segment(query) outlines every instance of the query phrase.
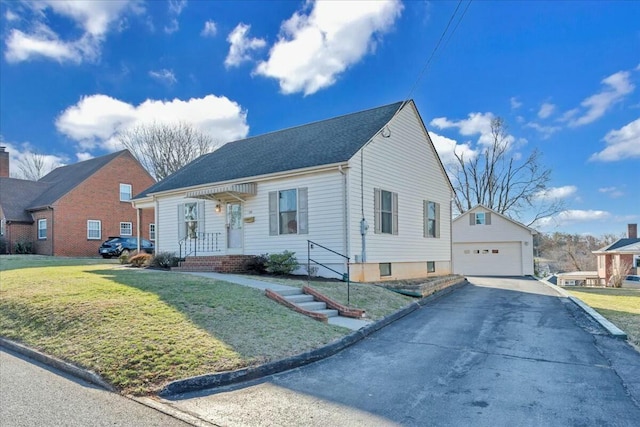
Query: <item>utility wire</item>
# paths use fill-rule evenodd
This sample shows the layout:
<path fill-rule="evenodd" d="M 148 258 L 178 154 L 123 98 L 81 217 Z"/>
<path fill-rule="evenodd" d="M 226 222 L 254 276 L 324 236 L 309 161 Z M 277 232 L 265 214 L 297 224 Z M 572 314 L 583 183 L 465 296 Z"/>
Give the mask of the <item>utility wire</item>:
<path fill-rule="evenodd" d="M 451 16 L 436 45 L 424 65 L 416 80 L 412 86 L 406 99 L 411 99 L 412 96 L 424 74 L 425 74 L 435 55 L 443 41 L 463 1 L 464 0 L 459 0 L 457 5 Z M 458 20 L 450 34 L 445 45 L 447 44 L 455 32 L 457 28 L 473 0 L 469 0 L 463 12 L 460 16 Z"/>

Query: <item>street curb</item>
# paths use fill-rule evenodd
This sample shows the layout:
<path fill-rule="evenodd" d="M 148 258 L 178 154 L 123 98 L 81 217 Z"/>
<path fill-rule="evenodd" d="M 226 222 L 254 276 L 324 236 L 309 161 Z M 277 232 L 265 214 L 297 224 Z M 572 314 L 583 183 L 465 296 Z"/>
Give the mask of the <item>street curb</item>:
<path fill-rule="evenodd" d="M 23 355 L 83 380 L 112 392 L 117 392 L 116 389 L 94 372 L 77 366 L 52 356 L 47 355 L 37 350 L 25 346 L 16 342 L 0 337 L 0 347 L 4 347 L 16 353 Z"/>
<path fill-rule="evenodd" d="M 569 294 L 569 293 L 562 288 L 547 281 L 542 279 L 536 279 L 539 281 L 555 290 L 563 296 L 567 298 L 579 307 L 603 327 L 612 337 L 624 340 L 628 338 L 627 334 L 603 316 L 588 305 L 578 298 Z"/>
<path fill-rule="evenodd" d="M 290 357 L 254 367 L 214 374 L 207 374 L 175 381 L 168 384 L 158 393 L 159 397 L 167 398 L 186 393 L 221 387 L 257 379 L 309 364 L 331 356 L 360 341 L 375 332 L 419 309 L 429 303 L 462 287 L 468 283 L 466 278 L 457 283 L 410 304 L 396 312 L 378 321 L 364 327 L 346 336 L 323 347 Z"/>

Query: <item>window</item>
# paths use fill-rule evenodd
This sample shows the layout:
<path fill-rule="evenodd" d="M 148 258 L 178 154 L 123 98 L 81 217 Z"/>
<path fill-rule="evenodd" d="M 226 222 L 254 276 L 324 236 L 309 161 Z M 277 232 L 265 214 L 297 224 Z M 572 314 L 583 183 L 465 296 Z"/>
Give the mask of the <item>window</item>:
<path fill-rule="evenodd" d="M 191 238 L 196 238 L 198 229 L 198 214 L 197 203 L 184 203 L 184 228 L 186 232 L 185 235 Z"/>
<path fill-rule="evenodd" d="M 151 241 L 155 241 L 156 237 L 156 235 L 155 224 L 151 223 L 150 225 L 149 223 L 149 237 Z"/>
<path fill-rule="evenodd" d="M 475 217 L 475 221 L 476 225 L 484 225 L 485 223 L 485 213 L 476 213 Z"/>
<path fill-rule="evenodd" d="M 391 263 L 380 263 L 379 266 L 380 272 L 380 276 L 382 277 L 387 276 L 391 276 Z"/>
<path fill-rule="evenodd" d="M 87 238 L 91 240 L 100 240 L 101 238 L 101 221 L 97 220 L 88 220 L 87 223 Z"/>
<path fill-rule="evenodd" d="M 491 225 L 491 213 L 489 212 L 478 212 L 476 213 L 471 213 L 469 214 L 470 224 L 471 226 L 478 225 Z"/>
<path fill-rule="evenodd" d="M 492 254 L 498 254 L 499 252 L 499 250 L 497 249 L 492 249 Z"/>
<path fill-rule="evenodd" d="M 278 195 L 279 230 L 279 234 L 297 234 L 298 225 L 297 224 L 297 190 L 293 189 L 291 190 L 280 191 Z"/>
<path fill-rule="evenodd" d="M 132 196 L 132 186 L 129 184 L 120 184 L 120 201 L 130 201 Z"/>
<path fill-rule="evenodd" d="M 47 238 L 47 220 L 45 219 L 39 219 L 38 222 L 38 238 L 39 240 L 43 240 Z"/>
<path fill-rule="evenodd" d="M 6 222 L 4 218 L 3 218 L 1 219 L 0 220 L 0 236 L 4 236 L 6 231 Z"/>
<path fill-rule="evenodd" d="M 427 264 L 427 271 L 428 273 L 432 273 L 435 272 L 435 262 L 433 261 L 428 261 Z"/>
<path fill-rule="evenodd" d="M 424 201 L 424 237 L 435 238 L 440 238 L 440 204 L 430 201 Z"/>
<path fill-rule="evenodd" d="M 275 235 L 302 234 L 308 234 L 308 188 L 303 188 L 291 189 L 269 192 L 269 235 Z"/>
<path fill-rule="evenodd" d="M 375 234 L 398 234 L 398 197 L 397 193 L 392 192 L 380 189 L 374 189 Z"/>
<path fill-rule="evenodd" d="M 132 231 L 132 223 L 130 222 L 120 222 L 120 235 L 123 236 L 130 236 L 133 234 Z"/>

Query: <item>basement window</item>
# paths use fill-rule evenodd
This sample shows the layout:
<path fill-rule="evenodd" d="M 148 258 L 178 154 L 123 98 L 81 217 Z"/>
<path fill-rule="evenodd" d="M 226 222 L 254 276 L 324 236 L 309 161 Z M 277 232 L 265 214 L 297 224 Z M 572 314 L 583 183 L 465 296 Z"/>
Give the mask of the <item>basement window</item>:
<path fill-rule="evenodd" d="M 433 261 L 427 261 L 427 272 L 430 273 L 434 273 L 435 271 L 435 262 Z"/>
<path fill-rule="evenodd" d="M 382 277 L 387 276 L 391 276 L 391 263 L 380 263 L 379 266 L 380 272 L 380 276 Z"/>

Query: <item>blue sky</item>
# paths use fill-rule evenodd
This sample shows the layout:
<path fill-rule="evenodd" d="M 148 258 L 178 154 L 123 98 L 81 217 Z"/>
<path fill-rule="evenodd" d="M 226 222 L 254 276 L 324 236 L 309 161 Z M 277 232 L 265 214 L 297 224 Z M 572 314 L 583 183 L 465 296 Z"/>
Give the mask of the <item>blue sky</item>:
<path fill-rule="evenodd" d="M 539 230 L 597 234 L 626 232 L 626 224 L 640 219 L 640 1 L 605 2 L 481 1 L 466 2 L 422 1 L 337 2 L 111 1 L 55 1 L 5 1 L 0 4 L 2 51 L 0 66 L 0 137 L 11 153 L 13 165 L 29 152 L 44 153 L 49 161 L 67 164 L 118 150 L 115 132 L 134 125 L 155 120 L 186 120 L 224 142 L 386 104 L 413 97 L 444 163 L 450 162 L 453 150 L 471 154 L 483 145 L 491 118 L 500 116 L 508 123 L 513 156 L 525 156 L 535 147 L 543 152 L 543 164 L 553 170 L 550 192 L 540 196 L 563 198 L 567 210 L 538 224 Z M 425 73 L 420 73 L 457 7 L 457 13 Z"/>

